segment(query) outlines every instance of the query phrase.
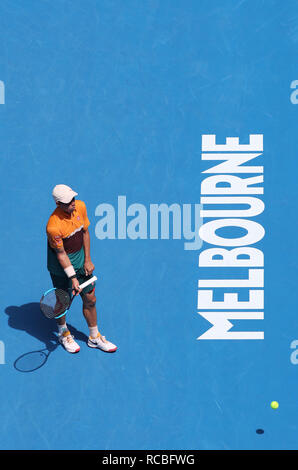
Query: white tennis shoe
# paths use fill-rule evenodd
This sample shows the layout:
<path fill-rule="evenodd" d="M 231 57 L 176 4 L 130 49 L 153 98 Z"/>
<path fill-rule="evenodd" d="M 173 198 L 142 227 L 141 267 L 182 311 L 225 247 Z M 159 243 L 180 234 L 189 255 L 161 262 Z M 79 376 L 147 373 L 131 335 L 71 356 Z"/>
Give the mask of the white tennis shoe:
<path fill-rule="evenodd" d="M 66 331 L 58 335 L 59 342 L 63 345 L 66 350 L 67 351 L 71 353 L 76 353 L 80 351 L 80 346 L 74 341 L 74 337 L 71 335 L 69 331 Z"/>
<path fill-rule="evenodd" d="M 101 336 L 99 333 L 98 336 L 95 338 L 91 338 L 89 335 L 88 342 L 88 346 L 94 348 L 98 348 L 106 352 L 113 352 L 117 350 L 117 346 L 110 342 L 106 340 L 105 336 Z"/>

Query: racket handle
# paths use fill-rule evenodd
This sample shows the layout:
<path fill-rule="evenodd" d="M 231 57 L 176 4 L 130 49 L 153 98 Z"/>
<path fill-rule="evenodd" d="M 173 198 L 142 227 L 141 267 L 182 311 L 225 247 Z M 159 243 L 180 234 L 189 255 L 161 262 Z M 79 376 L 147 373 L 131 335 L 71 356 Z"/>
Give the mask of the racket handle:
<path fill-rule="evenodd" d="M 94 276 L 88 280 L 80 285 L 79 287 L 82 289 L 87 286 L 93 282 L 94 282 L 98 279 L 96 278 L 98 277 Z M 55 317 L 55 319 L 57 319 L 63 316 L 68 312 L 73 300 L 75 297 L 75 295 L 73 295 L 71 299 L 69 307 L 62 313 L 58 316 Z"/>
<path fill-rule="evenodd" d="M 97 279 L 96 275 L 95 277 L 94 275 L 92 278 L 83 283 L 79 286 L 81 290 L 82 289 L 86 287 L 90 284 L 96 281 Z"/>

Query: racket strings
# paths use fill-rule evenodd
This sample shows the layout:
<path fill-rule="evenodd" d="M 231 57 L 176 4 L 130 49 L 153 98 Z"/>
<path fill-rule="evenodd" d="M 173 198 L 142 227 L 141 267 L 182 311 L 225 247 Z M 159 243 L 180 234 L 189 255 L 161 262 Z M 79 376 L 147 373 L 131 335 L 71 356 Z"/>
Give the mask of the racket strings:
<path fill-rule="evenodd" d="M 65 311 L 69 306 L 70 302 L 70 298 L 69 294 L 65 290 L 59 289 L 54 289 L 43 296 L 40 302 L 40 306 L 41 310 L 47 318 L 53 318 L 59 315 Z"/>

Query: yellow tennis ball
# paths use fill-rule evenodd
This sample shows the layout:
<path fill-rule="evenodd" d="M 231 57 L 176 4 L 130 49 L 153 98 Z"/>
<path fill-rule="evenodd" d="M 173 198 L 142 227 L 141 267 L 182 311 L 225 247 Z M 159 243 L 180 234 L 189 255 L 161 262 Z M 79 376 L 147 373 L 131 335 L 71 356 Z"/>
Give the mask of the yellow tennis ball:
<path fill-rule="evenodd" d="M 277 409 L 279 407 L 279 403 L 276 401 L 272 401 L 271 404 L 271 408 L 273 409 Z"/>

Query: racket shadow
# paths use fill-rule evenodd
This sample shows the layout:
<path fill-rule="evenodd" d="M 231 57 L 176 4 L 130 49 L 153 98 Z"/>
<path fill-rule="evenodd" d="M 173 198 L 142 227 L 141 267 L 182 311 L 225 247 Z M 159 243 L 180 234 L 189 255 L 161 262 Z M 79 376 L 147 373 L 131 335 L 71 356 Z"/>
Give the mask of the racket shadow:
<path fill-rule="evenodd" d="M 58 329 L 55 320 L 50 320 L 44 317 L 41 312 L 39 303 L 35 302 L 30 303 L 19 306 L 9 306 L 4 310 L 8 317 L 8 324 L 11 328 L 25 332 L 45 344 L 44 347 L 37 351 L 32 351 L 26 352 L 14 360 L 14 368 L 20 372 L 32 372 L 40 368 L 45 365 L 49 356 L 60 344 L 58 340 Z M 76 338 L 76 340 L 87 342 L 88 338 L 85 334 L 79 331 L 67 322 L 70 331 Z"/>
<path fill-rule="evenodd" d="M 57 348 L 58 344 L 52 344 L 51 348 L 46 348 L 39 350 L 31 351 L 23 354 L 17 358 L 14 362 L 14 367 L 17 371 L 26 373 L 35 371 L 45 365 L 50 354 Z"/>

